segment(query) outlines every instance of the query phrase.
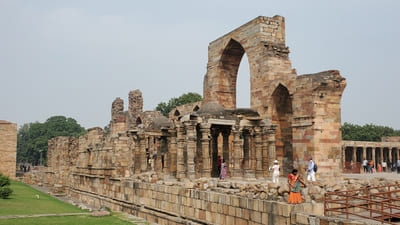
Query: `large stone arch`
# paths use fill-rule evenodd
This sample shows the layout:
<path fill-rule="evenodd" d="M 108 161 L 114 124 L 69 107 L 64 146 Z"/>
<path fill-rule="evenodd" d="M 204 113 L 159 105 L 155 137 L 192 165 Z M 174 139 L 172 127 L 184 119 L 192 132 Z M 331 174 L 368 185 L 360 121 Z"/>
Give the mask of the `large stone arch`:
<path fill-rule="evenodd" d="M 238 69 L 243 55 L 246 53 L 248 58 L 250 70 L 250 107 L 256 110 L 264 117 L 271 117 L 268 114 L 268 106 L 270 102 L 272 91 L 269 86 L 276 81 L 294 79 L 296 75 L 288 58 L 289 51 L 285 44 L 285 31 L 284 18 L 280 16 L 276 16 L 271 18 L 265 17 L 259 17 L 216 40 L 210 43 L 209 48 L 209 57 L 207 69 L 207 74 L 205 75 L 203 92 L 204 102 L 215 102 L 220 104 L 226 108 L 236 108 L 236 86 Z"/>

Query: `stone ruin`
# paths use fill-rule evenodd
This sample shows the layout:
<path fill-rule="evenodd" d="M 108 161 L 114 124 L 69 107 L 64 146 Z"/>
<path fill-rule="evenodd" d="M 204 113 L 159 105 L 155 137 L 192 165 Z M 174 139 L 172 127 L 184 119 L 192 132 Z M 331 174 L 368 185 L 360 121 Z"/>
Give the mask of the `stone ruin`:
<path fill-rule="evenodd" d="M 282 200 L 288 194 L 286 185 L 276 186 L 267 180 L 272 175 L 268 169 L 274 160 L 278 160 L 285 176 L 295 167 L 303 174 L 310 156 L 319 164 L 318 178 L 341 176 L 341 122 L 340 101 L 346 82 L 337 69 L 313 74 L 297 75 L 289 59 L 289 50 L 285 43 L 285 24 L 282 16 L 266 17 L 260 16 L 210 43 L 207 70 L 204 80 L 203 101 L 177 107 L 167 118 L 157 111 L 143 111 L 143 99 L 140 90 L 129 92 L 129 108 L 125 112 L 122 98 L 116 98 L 112 104 L 109 132 L 97 127 L 89 129 L 87 134 L 78 138 L 70 137 L 57 137 L 48 142 L 47 167 L 24 180 L 29 183 L 40 183 L 52 187 L 54 192 L 64 192 L 72 198 L 96 207 L 106 206 L 112 209 L 128 212 L 160 224 L 307 224 L 315 217 L 307 215 L 321 211 L 321 206 L 310 198 L 305 205 L 295 206 L 273 200 Z M 249 60 L 251 93 L 250 108 L 236 108 L 236 84 L 238 67 L 245 52 Z M 227 178 L 230 182 L 218 180 L 218 155 L 227 161 Z M 248 189 L 253 186 L 267 191 L 250 194 Z"/>
<path fill-rule="evenodd" d="M 0 120 L 0 173 L 11 178 L 11 179 L 15 179 L 16 175 L 16 160 L 17 138 L 17 125 L 13 123 L 4 120 Z"/>

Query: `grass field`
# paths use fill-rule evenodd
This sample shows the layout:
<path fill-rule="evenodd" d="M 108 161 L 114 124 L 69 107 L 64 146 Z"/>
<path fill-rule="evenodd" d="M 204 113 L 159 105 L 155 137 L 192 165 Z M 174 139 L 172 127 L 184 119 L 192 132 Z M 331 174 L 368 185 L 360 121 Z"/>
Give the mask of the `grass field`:
<path fill-rule="evenodd" d="M 132 223 L 127 222 L 113 216 L 100 217 L 84 216 L 63 216 L 61 217 L 47 217 L 29 218 L 7 219 L 0 219 L 0 225 L 82 225 L 132 225 Z"/>
<path fill-rule="evenodd" d="M 53 214 L 70 213 L 80 213 L 87 212 L 67 203 L 59 200 L 45 193 L 39 191 L 27 185 L 20 182 L 12 181 L 11 186 L 13 192 L 8 199 L 0 199 L 0 216 L 21 215 Z M 74 215 L 72 216 L 52 216 L 28 218 L 6 219 L 0 218 L 0 225 L 51 225 L 76 225 L 80 224 L 89 225 L 104 225 L 108 224 L 123 225 L 132 225 L 132 223 L 122 220 L 116 216 L 94 217 L 87 215 Z M 38 194 L 40 198 L 36 198 Z"/>
<path fill-rule="evenodd" d="M 23 183 L 19 182 L 11 181 L 11 187 L 13 192 L 8 199 L 0 199 L 0 216 L 9 215 L 28 215 L 39 214 L 62 213 L 71 213 L 86 212 L 74 206 L 61 201 L 37 190 Z M 35 196 L 39 194 L 39 199 Z"/>

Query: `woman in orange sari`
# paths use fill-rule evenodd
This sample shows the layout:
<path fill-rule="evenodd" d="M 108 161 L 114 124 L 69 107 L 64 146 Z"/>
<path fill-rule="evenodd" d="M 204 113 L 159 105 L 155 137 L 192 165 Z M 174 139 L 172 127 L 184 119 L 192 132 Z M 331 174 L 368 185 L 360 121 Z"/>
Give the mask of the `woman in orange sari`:
<path fill-rule="evenodd" d="M 295 204 L 302 203 L 301 190 L 300 184 L 303 184 L 304 187 L 306 187 L 305 183 L 301 180 L 297 169 L 293 169 L 292 173 L 288 176 L 289 189 L 289 193 L 288 202 L 289 203 Z"/>

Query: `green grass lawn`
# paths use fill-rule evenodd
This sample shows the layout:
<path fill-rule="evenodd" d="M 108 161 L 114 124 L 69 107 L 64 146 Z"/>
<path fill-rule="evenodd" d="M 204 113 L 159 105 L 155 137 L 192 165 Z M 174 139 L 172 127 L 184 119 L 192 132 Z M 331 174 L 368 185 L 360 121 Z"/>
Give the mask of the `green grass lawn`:
<path fill-rule="evenodd" d="M 60 213 L 67 213 L 86 212 L 76 207 L 61 201 L 35 189 L 25 184 L 20 182 L 12 181 L 10 186 L 13 190 L 13 192 L 8 199 L 0 199 L 0 216 L 7 215 L 28 215 L 37 214 Z M 39 195 L 39 199 L 37 199 L 36 195 Z"/>
<path fill-rule="evenodd" d="M 132 223 L 127 222 L 113 216 L 100 217 L 82 216 L 64 216 L 60 217 L 47 217 L 29 218 L 7 219 L 0 219 L 0 225 L 132 225 Z"/>
<path fill-rule="evenodd" d="M 11 186 L 13 192 L 8 199 L 0 199 L 0 216 L 17 215 L 51 214 L 66 213 L 76 213 L 89 212 L 80 209 L 74 206 L 59 200 L 45 193 L 39 191 L 21 182 L 11 181 Z M 94 217 L 87 215 L 76 215 L 72 216 L 55 216 L 28 218 L 6 219 L 0 219 L 0 225 L 43 225 L 78 225 L 76 224 L 93 225 L 111 224 L 120 225 L 132 225 L 132 223 L 122 220 L 116 216 Z M 38 200 L 36 194 L 40 196 Z"/>

